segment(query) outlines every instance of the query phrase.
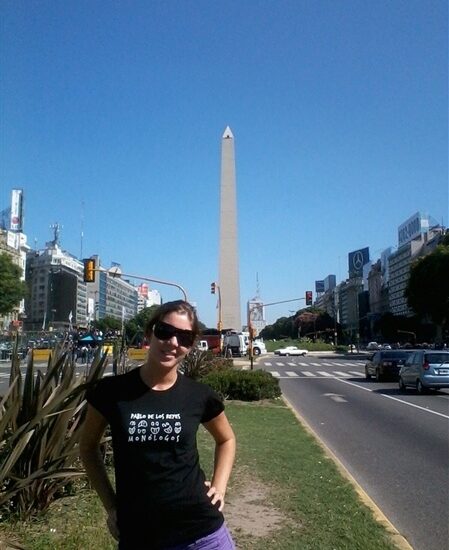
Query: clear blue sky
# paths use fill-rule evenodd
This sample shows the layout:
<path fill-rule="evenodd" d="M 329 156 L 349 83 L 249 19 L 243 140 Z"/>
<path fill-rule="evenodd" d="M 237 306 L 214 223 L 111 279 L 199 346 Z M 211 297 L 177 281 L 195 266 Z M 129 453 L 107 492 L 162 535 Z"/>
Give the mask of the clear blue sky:
<path fill-rule="evenodd" d="M 1 77 L 0 209 L 9 205 L 11 187 L 25 189 L 25 231 L 32 246 L 42 247 L 50 237 L 49 224 L 62 223 L 61 246 L 79 257 L 82 205 L 84 200 L 84 256 L 99 254 L 103 263 L 120 262 L 124 271 L 177 282 L 187 288 L 191 300 L 197 302 L 201 319 L 210 326 L 216 323 L 215 297 L 210 294 L 210 282 L 218 278 L 219 185 L 221 135 L 228 124 L 235 133 L 242 313 L 246 300 L 255 294 L 257 273 L 264 302 L 302 297 L 306 289 L 314 289 L 314 281 L 334 272 L 339 281 L 347 276 L 347 252 L 369 245 L 373 261 L 387 245 L 397 245 L 397 227 L 419 209 L 448 224 L 448 10 L 446 0 L 344 1 L 187 1 L 3 0 L 0 5 L 1 29 L 0 59 Z M 269 322 L 304 305 L 304 301 L 266 309 Z M 179 293 L 158 286 L 165 300 L 179 298 Z"/>

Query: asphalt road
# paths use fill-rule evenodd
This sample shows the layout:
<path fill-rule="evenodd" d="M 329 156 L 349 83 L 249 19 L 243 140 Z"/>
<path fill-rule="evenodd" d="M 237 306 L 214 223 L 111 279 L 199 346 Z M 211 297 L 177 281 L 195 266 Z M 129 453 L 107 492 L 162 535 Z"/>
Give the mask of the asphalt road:
<path fill-rule="evenodd" d="M 322 441 L 331 449 L 358 482 L 415 550 L 449 550 L 449 391 L 445 390 L 427 395 L 419 395 L 413 392 L 399 393 L 396 382 L 377 382 L 364 380 L 364 360 L 321 356 L 295 357 L 280 358 L 271 355 L 260 359 L 256 367 L 272 372 L 279 379 L 284 395 L 309 424 Z"/>

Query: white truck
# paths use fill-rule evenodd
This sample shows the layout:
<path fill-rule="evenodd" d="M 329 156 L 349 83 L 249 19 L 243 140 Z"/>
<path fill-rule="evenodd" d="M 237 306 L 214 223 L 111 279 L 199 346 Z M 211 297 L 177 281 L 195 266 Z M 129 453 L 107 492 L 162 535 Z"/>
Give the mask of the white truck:
<path fill-rule="evenodd" d="M 223 343 L 225 355 L 229 357 L 234 356 L 244 356 L 249 354 L 249 333 L 241 332 L 242 333 L 233 332 L 225 335 L 224 338 Z M 253 342 L 253 355 L 257 356 L 262 354 L 266 354 L 267 352 L 264 342 L 261 340 L 255 339 Z"/>

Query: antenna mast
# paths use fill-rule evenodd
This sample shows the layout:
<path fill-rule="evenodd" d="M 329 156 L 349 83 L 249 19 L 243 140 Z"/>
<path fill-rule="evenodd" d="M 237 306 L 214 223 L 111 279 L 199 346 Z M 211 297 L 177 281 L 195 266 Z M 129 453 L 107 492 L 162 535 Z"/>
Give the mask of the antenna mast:
<path fill-rule="evenodd" d="M 83 232 L 84 224 L 84 204 L 85 206 L 84 200 L 82 200 L 81 205 L 81 224 L 80 243 L 80 258 L 83 258 L 83 244 L 84 230 Z"/>

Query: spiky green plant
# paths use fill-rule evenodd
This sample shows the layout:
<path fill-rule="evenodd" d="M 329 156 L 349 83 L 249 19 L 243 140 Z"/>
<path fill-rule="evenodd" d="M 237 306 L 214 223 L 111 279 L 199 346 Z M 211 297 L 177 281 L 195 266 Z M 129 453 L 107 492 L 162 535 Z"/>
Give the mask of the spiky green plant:
<path fill-rule="evenodd" d="M 193 349 L 185 358 L 180 368 L 182 373 L 189 377 L 197 380 L 202 378 L 211 372 L 219 371 L 233 368 L 233 363 L 232 359 L 214 356 L 212 352 L 195 349 Z"/>
<path fill-rule="evenodd" d="M 21 519 L 25 519 L 40 511 L 45 510 L 58 493 L 62 493 L 65 487 L 77 476 L 84 475 L 78 460 L 78 449 L 87 388 L 103 375 L 107 357 L 98 350 L 91 365 L 79 374 L 66 342 L 60 345 L 50 355 L 45 372 L 35 367 L 31 353 L 28 358 L 25 373 L 21 372 L 16 341 L 11 363 L 9 387 L 0 401 L 0 510 L 3 515 L 14 515 Z"/>

